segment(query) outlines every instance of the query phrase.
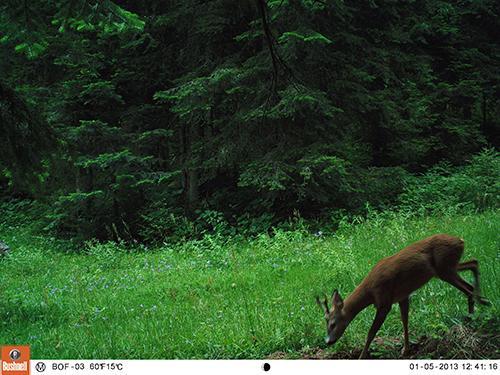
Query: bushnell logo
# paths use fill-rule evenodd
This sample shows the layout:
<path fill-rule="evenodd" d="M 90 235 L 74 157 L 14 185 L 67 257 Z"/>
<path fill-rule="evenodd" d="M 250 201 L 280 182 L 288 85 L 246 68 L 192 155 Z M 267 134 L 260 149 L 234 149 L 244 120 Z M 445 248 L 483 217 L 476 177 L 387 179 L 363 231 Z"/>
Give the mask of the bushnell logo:
<path fill-rule="evenodd" d="M 30 375 L 30 346 L 1 346 L 1 375 Z"/>

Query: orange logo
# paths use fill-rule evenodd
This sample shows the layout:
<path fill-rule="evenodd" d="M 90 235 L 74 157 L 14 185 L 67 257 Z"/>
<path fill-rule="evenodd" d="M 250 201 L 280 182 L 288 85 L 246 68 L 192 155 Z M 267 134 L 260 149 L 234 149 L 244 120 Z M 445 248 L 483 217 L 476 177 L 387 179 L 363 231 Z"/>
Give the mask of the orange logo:
<path fill-rule="evenodd" d="M 1 360 L 0 375 L 30 375 L 30 346 L 1 346 Z"/>

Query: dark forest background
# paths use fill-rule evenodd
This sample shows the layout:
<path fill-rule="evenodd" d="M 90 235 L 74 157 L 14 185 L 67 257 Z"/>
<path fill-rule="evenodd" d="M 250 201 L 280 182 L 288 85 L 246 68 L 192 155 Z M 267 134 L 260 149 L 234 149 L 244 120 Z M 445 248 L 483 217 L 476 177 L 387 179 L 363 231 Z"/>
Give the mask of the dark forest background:
<path fill-rule="evenodd" d="M 43 227 L 68 237 L 157 241 L 187 238 L 205 230 L 258 232 L 300 218 L 333 224 L 347 216 L 388 209 L 429 210 L 461 205 L 479 209 L 498 206 L 500 163 L 496 149 L 499 144 L 500 102 L 500 2 L 493 0 L 440 1 L 242 0 L 125 1 L 89 0 L 21 1 L 3 0 L 0 9 L 0 194 L 4 200 L 32 198 L 45 207 L 41 216 Z"/>

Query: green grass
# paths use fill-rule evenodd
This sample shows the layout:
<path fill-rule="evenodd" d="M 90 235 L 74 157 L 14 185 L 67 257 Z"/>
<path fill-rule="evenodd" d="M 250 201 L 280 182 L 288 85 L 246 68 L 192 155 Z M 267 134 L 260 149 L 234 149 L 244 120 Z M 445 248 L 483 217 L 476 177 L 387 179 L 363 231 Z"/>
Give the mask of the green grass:
<path fill-rule="evenodd" d="M 500 216 L 498 212 L 414 218 L 394 214 L 378 216 L 358 225 L 346 225 L 334 234 L 318 237 L 300 231 L 276 232 L 274 236 L 263 235 L 253 240 L 225 240 L 215 236 L 177 246 L 131 252 L 122 246 L 111 244 L 90 244 L 86 253 L 63 252 L 71 243 L 30 234 L 29 225 L 4 222 L 0 226 L 0 237 L 12 247 L 12 253 L 0 261 L 0 344 L 29 343 L 35 358 L 259 358 L 277 351 L 292 353 L 323 346 L 324 324 L 321 311 L 314 301 L 314 296 L 338 288 L 345 297 L 380 258 L 392 254 L 410 243 L 434 233 L 443 232 L 464 237 L 466 246 L 463 260 L 474 257 L 479 259 L 483 294 L 491 300 L 492 307 L 478 307 L 477 316 L 497 316 L 500 298 L 498 283 L 499 238 Z M 433 280 L 413 295 L 410 308 L 410 333 L 413 340 L 420 335 L 438 335 L 466 315 L 467 299 L 457 290 L 439 280 Z M 330 351 L 362 346 L 375 310 L 371 307 L 361 313 L 348 329 L 344 336 Z M 399 337 L 402 333 L 398 309 L 395 305 L 378 335 L 384 337 Z"/>

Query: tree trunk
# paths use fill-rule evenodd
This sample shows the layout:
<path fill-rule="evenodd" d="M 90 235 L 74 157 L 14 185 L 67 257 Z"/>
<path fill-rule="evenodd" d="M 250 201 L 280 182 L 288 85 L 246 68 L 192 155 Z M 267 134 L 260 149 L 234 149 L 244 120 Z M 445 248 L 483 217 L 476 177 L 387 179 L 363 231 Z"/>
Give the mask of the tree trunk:
<path fill-rule="evenodd" d="M 199 177 L 198 169 L 194 162 L 193 144 L 196 139 L 196 133 L 190 124 L 183 127 L 182 133 L 183 155 L 183 190 L 185 211 L 186 215 L 191 216 L 198 205 L 199 199 Z"/>

